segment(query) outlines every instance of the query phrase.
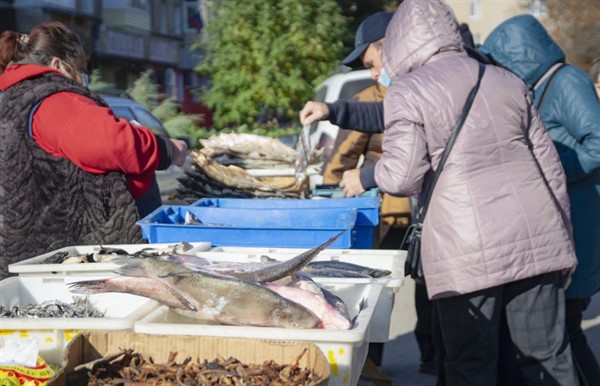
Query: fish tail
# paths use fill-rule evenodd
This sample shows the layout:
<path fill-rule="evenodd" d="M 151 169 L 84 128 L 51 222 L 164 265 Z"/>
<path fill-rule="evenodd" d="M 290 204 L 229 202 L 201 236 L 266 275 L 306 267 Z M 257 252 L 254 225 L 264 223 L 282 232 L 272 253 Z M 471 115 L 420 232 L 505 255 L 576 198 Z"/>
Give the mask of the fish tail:
<path fill-rule="evenodd" d="M 69 287 L 69 291 L 75 293 L 88 295 L 93 294 L 112 292 L 108 287 L 107 282 L 108 279 L 101 279 L 99 280 L 92 280 L 69 283 L 66 285 Z"/>

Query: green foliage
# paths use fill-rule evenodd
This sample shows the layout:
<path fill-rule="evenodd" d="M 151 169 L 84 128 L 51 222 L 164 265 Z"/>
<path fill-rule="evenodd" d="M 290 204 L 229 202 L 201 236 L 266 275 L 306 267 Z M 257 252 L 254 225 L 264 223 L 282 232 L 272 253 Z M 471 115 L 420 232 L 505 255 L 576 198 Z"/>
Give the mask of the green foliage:
<path fill-rule="evenodd" d="M 202 123 L 203 117 L 201 114 L 186 114 L 180 111 L 177 101 L 173 98 L 168 98 L 162 99 L 162 96 L 159 92 L 159 86 L 153 82 L 153 70 L 147 70 L 134 82 L 133 87 L 128 90 L 130 96 L 149 110 L 162 122 L 170 136 L 175 137 L 190 137 L 192 145 L 198 146 L 198 140 L 203 134 L 203 130 L 197 126 Z"/>
<path fill-rule="evenodd" d="M 102 79 L 100 71 L 98 69 L 94 69 L 96 70 L 93 70 L 90 76 L 90 82 L 88 86 L 89 89 L 94 90 L 100 90 L 110 88 L 115 88 L 114 84 L 113 84 L 106 82 Z"/>
<path fill-rule="evenodd" d="M 371 0 L 367 1 L 361 0 L 336 0 L 342 10 L 343 15 L 349 18 L 349 28 L 351 32 L 344 37 L 344 55 L 349 54 L 354 49 L 355 33 L 358 27 L 368 16 L 381 11 L 394 12 L 401 1 L 395 0 Z"/>
<path fill-rule="evenodd" d="M 146 70 L 141 74 L 139 78 L 135 80 L 133 86 L 127 90 L 133 99 L 151 111 L 159 105 L 161 96 L 159 92 L 159 86 L 153 80 L 153 70 Z"/>
<path fill-rule="evenodd" d="M 206 23 L 207 42 L 205 59 L 196 67 L 196 71 L 211 78 L 211 87 L 202 93 L 201 98 L 204 104 L 213 109 L 213 118 L 217 128 L 245 125 L 252 127 L 258 126 L 257 120 L 271 123 L 270 128 L 278 127 L 281 122 L 296 120 L 299 108 L 313 96 L 314 87 L 329 75 L 342 58 L 343 39 L 349 32 L 336 0 L 247 0 L 242 7 L 239 2 L 229 1 L 212 2 L 208 4 L 211 17 Z"/>

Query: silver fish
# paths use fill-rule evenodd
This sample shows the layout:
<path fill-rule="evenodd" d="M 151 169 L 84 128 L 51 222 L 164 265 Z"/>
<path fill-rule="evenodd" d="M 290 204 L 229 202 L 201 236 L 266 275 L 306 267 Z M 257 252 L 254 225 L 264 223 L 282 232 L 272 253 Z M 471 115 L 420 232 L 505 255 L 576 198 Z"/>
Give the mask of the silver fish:
<path fill-rule="evenodd" d="M 205 272 L 193 272 L 178 262 L 149 258 L 145 259 L 131 259 L 120 267 L 119 272 L 128 274 L 133 277 L 120 277 L 71 283 L 71 290 L 81 293 L 123 292 L 148 297 L 167 305 L 176 312 L 192 318 L 212 320 L 229 325 L 245 325 L 290 328 L 311 328 L 317 325 L 318 319 L 313 313 L 302 306 L 281 296 L 269 289 L 257 284 L 234 278 L 210 274 Z M 155 287 L 155 291 L 148 291 L 150 281 Z M 183 307 L 182 299 L 188 302 L 192 307 Z"/>
<path fill-rule="evenodd" d="M 269 283 L 264 285 L 281 295 L 302 305 L 315 314 L 319 319 L 319 323 L 318 327 L 326 329 L 339 329 L 346 330 L 352 328 L 352 322 L 350 318 L 346 304 L 339 298 L 330 292 L 322 288 L 308 277 L 299 275 L 292 280 L 291 285 L 280 285 Z M 330 297 L 326 296 L 326 292 Z"/>
<path fill-rule="evenodd" d="M 347 231 L 345 230 L 332 237 L 324 243 L 300 254 L 288 260 L 263 263 L 245 263 L 223 262 L 206 263 L 207 259 L 196 260 L 196 257 L 183 255 L 173 256 L 173 259 L 183 263 L 193 270 L 234 277 L 252 282 L 261 283 L 272 282 L 290 275 L 301 269 L 322 251 L 335 241 L 339 237 Z"/>
<path fill-rule="evenodd" d="M 307 264 L 306 270 L 315 275 L 319 273 L 319 270 L 327 271 L 328 270 L 334 270 L 345 271 L 349 273 L 353 273 L 374 278 L 379 278 L 391 275 L 392 271 L 368 267 L 352 263 L 339 261 L 315 261 Z"/>
<path fill-rule="evenodd" d="M 39 304 L 28 304 L 23 306 L 15 305 L 11 307 L 0 305 L 0 318 L 101 318 L 105 314 L 92 305 L 87 297 L 73 297 L 73 303 L 69 303 L 57 300 L 51 300 L 45 301 Z"/>

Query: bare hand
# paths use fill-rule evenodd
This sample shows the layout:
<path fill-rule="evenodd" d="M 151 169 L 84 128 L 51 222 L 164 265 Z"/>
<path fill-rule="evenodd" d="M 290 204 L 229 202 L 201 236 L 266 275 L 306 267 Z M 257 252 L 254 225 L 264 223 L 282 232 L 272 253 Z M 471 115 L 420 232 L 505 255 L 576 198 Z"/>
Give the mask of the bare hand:
<path fill-rule="evenodd" d="M 302 125 L 309 125 L 315 122 L 326 119 L 329 115 L 329 109 L 325 103 L 313 101 L 308 101 L 305 105 L 299 114 L 300 121 Z"/>
<path fill-rule="evenodd" d="M 362 185 L 360 181 L 360 169 L 351 169 L 353 170 L 348 170 L 343 173 L 342 179 L 338 185 L 344 190 L 344 197 L 351 197 L 359 195 L 365 192 L 365 190 Z"/>
<path fill-rule="evenodd" d="M 188 148 L 187 143 L 182 140 L 170 138 L 171 143 L 173 144 L 172 165 L 183 166 L 185 162 L 187 154 Z"/>

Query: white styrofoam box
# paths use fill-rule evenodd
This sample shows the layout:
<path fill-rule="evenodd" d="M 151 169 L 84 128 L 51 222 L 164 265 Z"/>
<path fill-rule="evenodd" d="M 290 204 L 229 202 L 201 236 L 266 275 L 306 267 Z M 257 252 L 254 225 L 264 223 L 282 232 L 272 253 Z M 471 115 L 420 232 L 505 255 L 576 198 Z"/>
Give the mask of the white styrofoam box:
<path fill-rule="evenodd" d="M 16 273 L 21 276 L 30 275 L 63 275 L 108 274 L 112 275 L 112 271 L 118 266 L 111 262 L 78 263 L 68 264 L 41 264 L 49 257 L 59 252 L 67 252 L 69 256 L 78 256 L 93 253 L 98 251 L 102 248 L 113 248 L 122 249 L 129 253 L 134 253 L 146 248 L 151 248 L 160 249 L 173 247 L 177 243 L 157 243 L 153 244 L 134 244 L 100 245 L 71 246 L 62 248 L 9 265 L 8 270 L 12 273 Z M 190 243 L 193 247 L 191 251 L 205 251 L 211 248 L 211 243 L 207 242 Z"/>
<path fill-rule="evenodd" d="M 331 365 L 331 378 L 328 385 L 356 385 L 359 378 L 368 353 L 368 337 L 374 310 L 382 291 L 382 286 L 374 284 L 337 283 L 333 284 L 321 283 L 322 286 L 330 290 L 342 299 L 347 305 L 351 317 L 354 321 L 353 327 L 349 330 L 315 329 L 291 329 L 264 327 L 222 325 L 212 321 L 206 321 L 188 318 L 180 315 L 165 306 L 160 306 L 145 317 L 135 323 L 133 330 L 137 333 L 168 335 L 214 336 L 221 337 L 251 338 L 290 341 L 304 341 L 316 344 L 323 352 Z"/>
<path fill-rule="evenodd" d="M 160 304 L 156 301 L 143 297 L 128 294 L 114 293 L 88 295 L 90 303 L 100 311 L 106 314 L 101 318 L 0 318 L 0 334 L 6 338 L 18 338 L 37 337 L 40 350 L 39 355 L 49 363 L 60 365 L 63 351 L 67 344 L 79 331 L 88 330 L 132 330 L 135 321 L 145 316 Z M 56 300 L 64 302 L 73 303 L 73 297 L 80 297 L 84 295 L 72 294 L 66 284 L 70 282 L 94 279 L 99 277 L 89 275 L 83 276 L 22 276 L 10 277 L 0 281 L 0 304 L 11 309 L 15 305 L 24 307 L 30 304 L 40 304 L 46 301 Z"/>
<path fill-rule="evenodd" d="M 334 282 L 367 283 L 378 284 L 384 287 L 378 304 L 375 311 L 369 338 L 369 342 L 386 342 L 395 337 L 391 335 L 391 317 L 396 293 L 403 284 L 404 278 L 404 264 L 406 257 L 406 251 L 398 250 L 387 250 L 381 249 L 375 250 L 367 249 L 363 250 L 353 249 L 325 249 L 316 256 L 312 261 L 338 261 L 356 264 L 373 268 L 384 269 L 393 272 L 390 276 L 382 278 L 359 278 L 355 279 L 315 278 L 316 282 Z M 216 247 L 208 252 L 200 252 L 195 254 L 209 259 L 221 261 L 260 262 L 261 256 L 265 255 L 277 260 L 286 260 L 306 251 L 306 249 L 296 248 L 259 248 L 237 247 Z"/>

